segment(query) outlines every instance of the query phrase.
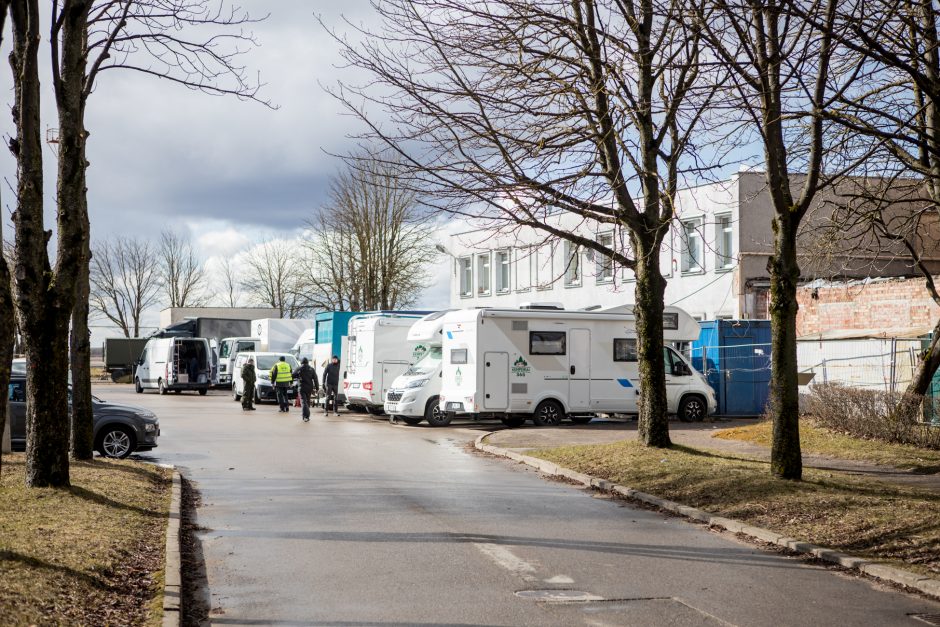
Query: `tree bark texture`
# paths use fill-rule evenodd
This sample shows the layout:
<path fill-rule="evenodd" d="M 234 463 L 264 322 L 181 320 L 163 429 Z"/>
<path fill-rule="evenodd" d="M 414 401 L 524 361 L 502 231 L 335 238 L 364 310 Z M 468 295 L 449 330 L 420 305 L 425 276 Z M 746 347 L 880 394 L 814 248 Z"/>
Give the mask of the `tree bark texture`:
<path fill-rule="evenodd" d="M 659 244 L 639 242 L 634 236 L 636 255 L 635 312 L 640 382 L 638 433 L 640 440 L 647 446 L 663 448 L 671 446 L 668 421 L 668 408 L 666 390 L 663 330 L 664 297 L 666 281 L 661 272 L 659 260 Z"/>
<path fill-rule="evenodd" d="M 0 254 L 0 390 L 5 396 L 8 388 L 13 357 L 16 332 L 16 323 L 10 269 L 5 255 Z M 0 41 L 1 43 L 9 7 L 10 0 L 0 0 Z M 8 404 L 4 398 L 0 403 L 0 434 L 2 434 L 6 425 Z M 2 452 L 0 452 L 0 472 L 2 472 Z M 0 234 L 0 241 L 2 241 L 2 234 Z"/>

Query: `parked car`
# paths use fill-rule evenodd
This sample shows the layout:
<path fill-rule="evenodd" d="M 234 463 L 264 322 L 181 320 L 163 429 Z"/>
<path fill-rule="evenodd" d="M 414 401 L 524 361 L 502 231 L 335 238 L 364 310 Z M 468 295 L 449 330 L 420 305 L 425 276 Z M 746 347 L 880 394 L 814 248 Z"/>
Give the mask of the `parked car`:
<path fill-rule="evenodd" d="M 265 400 L 276 400 L 276 394 L 270 379 L 270 371 L 282 355 L 293 370 L 300 366 L 295 357 L 289 353 L 267 352 L 241 352 L 236 355 L 232 372 L 233 380 L 232 388 L 233 392 L 233 400 L 240 401 L 244 390 L 244 385 L 241 375 L 241 369 L 250 356 L 254 361 L 256 371 L 255 402 L 259 403 Z M 293 398 L 296 393 L 297 386 L 293 384 L 289 391 L 289 397 Z"/>
<path fill-rule="evenodd" d="M 94 425 L 94 446 L 102 456 L 116 458 L 125 458 L 133 452 L 147 451 L 157 447 L 157 439 L 160 434 L 159 422 L 154 413 L 146 409 L 110 403 L 93 396 L 92 401 Z M 26 450 L 26 381 L 24 376 L 15 376 L 11 378 L 8 390 L 8 415 L 11 431 L 11 445 L 14 451 Z"/>

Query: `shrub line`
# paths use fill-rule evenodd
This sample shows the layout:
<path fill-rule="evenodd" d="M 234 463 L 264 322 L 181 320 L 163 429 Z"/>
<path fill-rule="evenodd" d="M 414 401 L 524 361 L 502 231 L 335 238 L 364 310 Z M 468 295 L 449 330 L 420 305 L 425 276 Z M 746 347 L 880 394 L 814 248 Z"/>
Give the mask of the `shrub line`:
<path fill-rule="evenodd" d="M 484 440 L 492 433 L 485 433 L 476 438 L 474 445 L 476 449 L 494 455 L 507 458 L 531 466 L 548 475 L 564 477 L 588 487 L 617 494 L 658 508 L 735 534 L 740 534 L 799 553 L 809 555 L 849 570 L 854 570 L 868 576 L 908 588 L 940 600 L 940 580 L 840 552 L 829 548 L 798 540 L 770 530 L 754 526 L 732 519 L 716 515 L 666 499 L 661 498 L 624 486 L 563 467 L 551 462 L 484 443 Z"/>

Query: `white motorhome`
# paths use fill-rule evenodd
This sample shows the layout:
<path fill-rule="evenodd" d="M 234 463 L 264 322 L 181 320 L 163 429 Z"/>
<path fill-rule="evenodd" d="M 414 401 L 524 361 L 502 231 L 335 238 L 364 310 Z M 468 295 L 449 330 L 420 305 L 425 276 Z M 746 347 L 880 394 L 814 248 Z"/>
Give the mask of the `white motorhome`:
<path fill-rule="evenodd" d="M 440 424 L 444 417 L 440 409 L 439 396 L 441 388 L 442 344 L 443 319 L 448 310 L 427 315 L 415 323 L 408 332 L 407 340 L 412 353 L 412 362 L 408 369 L 394 380 L 385 397 L 384 409 L 386 413 L 408 424 L 415 425 L 426 419 L 430 425 Z"/>
<path fill-rule="evenodd" d="M 135 388 L 137 393 L 141 393 L 146 389 L 157 389 L 162 395 L 171 391 L 178 393 L 184 390 L 196 390 L 201 395 L 206 395 L 211 384 L 212 374 L 212 351 L 208 340 L 204 338 L 192 338 L 172 337 L 170 338 L 153 338 L 148 341 L 141 354 L 135 373 Z"/>
<path fill-rule="evenodd" d="M 586 423 L 598 414 L 634 414 L 638 412 L 639 379 L 636 327 L 632 308 L 620 307 L 601 311 L 573 311 L 542 309 L 479 309 L 450 312 L 443 319 L 443 358 L 440 400 L 446 425 L 456 415 L 499 418 L 508 426 L 519 426 L 529 418 L 538 426 L 558 425 L 566 415 L 578 423 Z M 716 409 L 714 392 L 705 380 L 669 343 L 694 341 L 701 332 L 696 321 L 684 311 L 668 306 L 664 314 L 664 330 L 667 398 L 669 411 L 684 420 L 699 420 Z"/>
<path fill-rule="evenodd" d="M 260 350 L 261 341 L 260 338 L 245 337 L 231 337 L 220 340 L 219 348 L 218 385 L 223 386 L 231 385 L 233 381 L 233 366 L 236 355 L 240 352 L 254 352 Z"/>
<path fill-rule="evenodd" d="M 343 368 L 345 375 L 344 387 L 347 405 L 364 407 L 369 413 L 378 414 L 383 412 L 385 394 L 393 381 L 407 369 L 412 360 L 412 353 L 408 348 L 407 339 L 409 330 L 420 317 L 392 314 L 368 314 L 353 317 L 349 322 L 347 339 L 348 345 L 348 360 Z"/>
<path fill-rule="evenodd" d="M 306 357 L 310 363 L 315 364 L 315 354 L 316 340 L 315 342 L 316 333 L 316 329 L 307 329 L 299 336 L 290 351 L 298 360 L 304 357 Z"/>

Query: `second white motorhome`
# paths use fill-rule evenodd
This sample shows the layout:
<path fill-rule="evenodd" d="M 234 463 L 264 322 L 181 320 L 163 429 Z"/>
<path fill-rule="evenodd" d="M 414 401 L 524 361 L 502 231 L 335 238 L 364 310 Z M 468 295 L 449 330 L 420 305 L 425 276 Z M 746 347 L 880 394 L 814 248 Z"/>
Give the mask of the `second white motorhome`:
<path fill-rule="evenodd" d="M 347 404 L 364 407 L 369 413 L 381 414 L 383 410 L 385 393 L 395 379 L 407 369 L 413 356 L 408 349 L 407 339 L 409 330 L 420 317 L 394 314 L 372 314 L 353 317 L 349 322 L 348 333 L 348 362 L 341 368 L 346 372 L 344 384 Z"/>
<path fill-rule="evenodd" d="M 589 422 L 596 414 L 634 414 L 638 412 L 639 379 L 636 327 L 632 308 L 623 307 L 600 311 L 573 311 L 542 309 L 476 309 L 451 312 L 443 318 L 443 351 L 441 401 L 445 425 L 456 415 L 499 418 L 508 426 L 519 426 L 530 418 L 538 426 L 558 425 L 566 416 L 579 423 Z M 695 341 L 700 331 L 697 322 L 683 310 L 668 306 L 664 314 L 664 328 L 667 399 L 669 411 L 686 420 L 699 420 L 716 409 L 714 391 L 690 363 L 667 343 Z"/>

